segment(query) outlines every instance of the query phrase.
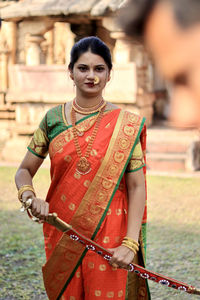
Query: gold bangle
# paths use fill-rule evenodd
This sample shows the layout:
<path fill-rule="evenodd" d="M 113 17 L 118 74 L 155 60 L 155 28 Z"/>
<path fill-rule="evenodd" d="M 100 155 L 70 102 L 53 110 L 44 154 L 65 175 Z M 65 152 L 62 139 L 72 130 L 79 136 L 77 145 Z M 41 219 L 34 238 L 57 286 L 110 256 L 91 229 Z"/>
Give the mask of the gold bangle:
<path fill-rule="evenodd" d="M 130 246 L 126 244 L 122 243 L 122 245 L 128 248 L 133 252 L 134 252 L 135 256 L 137 252 L 135 248 L 133 248 Z"/>
<path fill-rule="evenodd" d="M 139 245 L 133 243 L 129 241 L 123 240 L 122 242 L 131 246 L 137 249 L 139 249 Z"/>
<path fill-rule="evenodd" d="M 124 242 L 131 245 L 138 247 L 139 247 L 139 246 L 138 242 L 137 244 L 132 242 L 132 241 L 127 240 L 123 240 L 123 242 Z"/>
<path fill-rule="evenodd" d="M 34 186 L 28 185 L 23 185 L 23 187 L 22 185 L 18 191 L 18 198 L 22 203 L 22 194 L 26 191 L 32 191 L 34 195 L 35 196 L 36 196 L 35 191 L 33 187 Z"/>
<path fill-rule="evenodd" d="M 126 238 L 125 236 L 122 242 L 122 246 L 123 245 L 129 248 L 130 249 L 136 254 L 139 249 L 139 243 L 133 239 L 129 237 L 126 236 Z"/>
<path fill-rule="evenodd" d="M 122 245 L 129 247 L 130 249 L 134 249 L 136 252 L 140 249 L 139 248 L 137 245 L 129 243 L 125 241 L 124 242 L 123 240 Z"/>
<path fill-rule="evenodd" d="M 139 243 L 133 239 L 129 237 L 128 238 L 127 236 L 123 238 L 123 240 L 128 241 L 132 243 L 137 245 L 138 247 L 139 245 Z"/>

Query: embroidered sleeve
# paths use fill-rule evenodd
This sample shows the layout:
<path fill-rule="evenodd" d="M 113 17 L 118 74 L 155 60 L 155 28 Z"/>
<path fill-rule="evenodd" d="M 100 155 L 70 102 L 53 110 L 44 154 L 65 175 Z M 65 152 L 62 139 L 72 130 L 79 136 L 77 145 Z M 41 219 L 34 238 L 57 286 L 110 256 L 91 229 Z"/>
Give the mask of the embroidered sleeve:
<path fill-rule="evenodd" d="M 35 131 L 31 141 L 27 148 L 31 152 L 35 155 L 39 157 L 45 159 L 48 154 L 49 142 L 47 130 L 47 126 L 46 115 L 41 122 L 38 129 Z"/>
<path fill-rule="evenodd" d="M 144 158 L 142 150 L 141 144 L 139 141 L 137 145 L 136 145 L 131 158 L 129 162 L 127 167 L 126 172 L 133 172 L 138 170 L 144 167 L 145 165 Z"/>

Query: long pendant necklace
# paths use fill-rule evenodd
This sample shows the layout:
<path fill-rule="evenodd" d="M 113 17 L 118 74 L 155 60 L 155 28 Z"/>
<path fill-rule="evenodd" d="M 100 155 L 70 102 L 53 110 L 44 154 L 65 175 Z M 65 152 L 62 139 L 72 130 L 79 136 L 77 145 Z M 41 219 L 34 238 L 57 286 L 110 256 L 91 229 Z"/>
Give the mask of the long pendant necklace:
<path fill-rule="evenodd" d="M 79 174 L 83 175 L 88 174 L 91 170 L 91 164 L 88 160 L 88 158 L 92 149 L 93 144 L 97 134 L 99 128 L 100 122 L 102 118 L 105 105 L 102 107 L 100 107 L 99 112 L 94 129 L 93 130 L 91 137 L 88 143 L 86 151 L 84 156 L 83 156 L 79 142 L 78 137 L 77 131 L 75 126 L 76 120 L 75 111 L 73 105 L 72 107 L 71 114 L 72 128 L 74 139 L 74 143 L 77 154 L 79 158 L 79 159 L 76 165 L 76 170 Z"/>

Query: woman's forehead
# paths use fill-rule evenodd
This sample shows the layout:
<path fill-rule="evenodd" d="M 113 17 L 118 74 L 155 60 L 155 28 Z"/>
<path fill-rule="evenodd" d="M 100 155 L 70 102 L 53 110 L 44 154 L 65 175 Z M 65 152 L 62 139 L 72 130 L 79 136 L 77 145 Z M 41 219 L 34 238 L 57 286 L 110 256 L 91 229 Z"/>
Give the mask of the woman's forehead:
<path fill-rule="evenodd" d="M 100 55 L 92 53 L 93 52 L 88 51 L 86 52 L 82 54 L 81 54 L 76 63 L 77 64 L 86 64 L 86 65 L 90 64 L 97 65 L 101 64 L 105 65 L 105 61 L 104 60 Z"/>

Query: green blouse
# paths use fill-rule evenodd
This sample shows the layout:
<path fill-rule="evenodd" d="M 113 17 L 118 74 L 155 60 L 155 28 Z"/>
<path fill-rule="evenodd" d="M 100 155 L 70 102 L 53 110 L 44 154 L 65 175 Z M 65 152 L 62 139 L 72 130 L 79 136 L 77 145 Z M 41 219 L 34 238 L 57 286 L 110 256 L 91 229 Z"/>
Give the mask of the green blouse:
<path fill-rule="evenodd" d="M 72 127 L 71 125 L 68 125 L 64 115 L 64 104 L 55 107 L 51 109 L 47 112 L 42 120 L 39 125 L 38 129 L 35 131 L 30 143 L 27 148 L 31 152 L 35 155 L 43 159 L 48 155 L 48 151 L 50 142 L 58 135 L 62 132 Z M 140 141 L 139 141 L 135 147 L 131 158 L 127 167 L 126 172 L 133 172 L 138 170 L 145 166 L 143 154 Z M 92 116 L 90 115 L 81 119 L 77 124 Z"/>

